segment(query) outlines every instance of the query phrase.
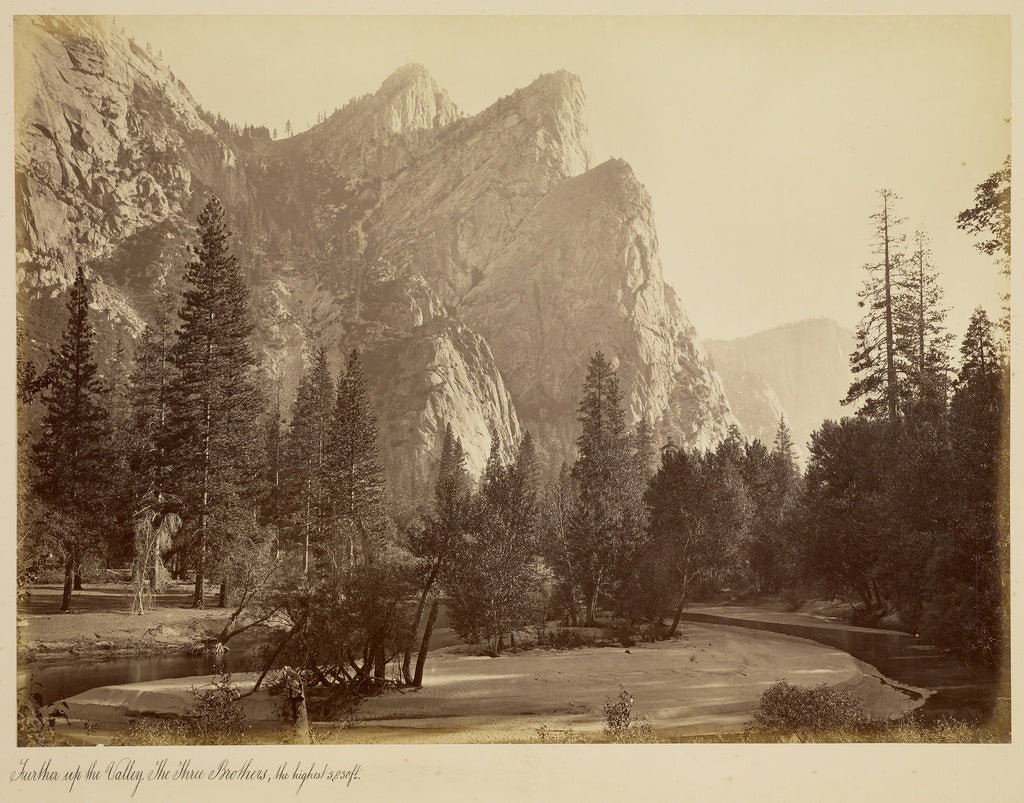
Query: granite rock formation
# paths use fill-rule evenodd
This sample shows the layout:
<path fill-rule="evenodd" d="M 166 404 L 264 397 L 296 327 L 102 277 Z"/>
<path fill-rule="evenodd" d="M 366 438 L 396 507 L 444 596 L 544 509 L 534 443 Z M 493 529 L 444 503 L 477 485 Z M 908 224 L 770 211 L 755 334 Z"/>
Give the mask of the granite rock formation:
<path fill-rule="evenodd" d="M 588 142 L 581 80 L 565 71 L 546 74 L 472 117 L 465 117 L 422 66 L 408 64 L 386 80 L 377 92 L 351 101 L 308 131 L 275 141 L 263 127 L 240 128 L 199 107 L 172 70 L 107 21 L 85 17 L 18 17 L 15 21 L 16 84 L 16 237 L 20 318 L 26 355 L 41 361 L 63 327 L 62 295 L 79 263 L 91 278 L 101 353 L 138 335 L 161 294 L 178 297 L 195 215 L 211 193 L 220 196 L 235 234 L 234 247 L 250 283 L 258 347 L 270 389 L 277 387 L 286 411 L 303 366 L 313 349 L 324 344 L 337 371 L 352 348 L 361 348 L 380 422 L 385 461 L 394 492 L 413 501 L 426 493 L 447 421 L 463 439 L 472 472 L 482 470 L 493 433 L 507 456 L 528 425 L 551 464 L 573 458 L 578 398 L 588 359 L 601 348 L 618 368 L 630 418 L 649 420 L 658 438 L 696 447 L 711 446 L 736 420 L 702 344 L 674 291 L 663 280 L 651 200 L 626 163 L 615 159 L 594 167 Z"/>

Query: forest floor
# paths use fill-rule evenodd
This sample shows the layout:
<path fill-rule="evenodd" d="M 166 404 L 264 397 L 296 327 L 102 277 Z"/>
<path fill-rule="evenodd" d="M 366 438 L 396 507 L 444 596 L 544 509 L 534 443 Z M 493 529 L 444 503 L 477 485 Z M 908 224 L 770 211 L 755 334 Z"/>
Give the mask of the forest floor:
<path fill-rule="evenodd" d="M 200 610 L 191 607 L 193 583 L 172 582 L 164 593 L 156 595 L 154 606 L 142 615 L 132 615 L 128 586 L 124 583 L 87 583 L 82 590 L 74 592 L 70 613 L 58 612 L 63 587 L 59 584 L 31 585 L 26 596 L 18 601 L 18 666 L 42 667 L 78 661 L 177 651 L 218 634 L 230 615 L 230 609 L 216 608 L 216 596 L 208 597 L 208 607 Z"/>

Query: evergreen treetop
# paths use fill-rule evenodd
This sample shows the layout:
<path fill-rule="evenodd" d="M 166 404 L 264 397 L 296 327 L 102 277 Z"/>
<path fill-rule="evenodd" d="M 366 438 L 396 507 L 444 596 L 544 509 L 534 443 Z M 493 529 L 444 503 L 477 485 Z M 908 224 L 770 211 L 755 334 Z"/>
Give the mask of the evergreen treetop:
<path fill-rule="evenodd" d="M 354 526 L 361 540 L 362 557 L 370 561 L 383 545 L 387 523 L 383 468 L 381 463 L 376 416 L 371 406 L 359 352 L 353 348 L 345 373 L 339 380 L 337 399 L 334 415 L 334 438 L 332 446 L 335 476 L 335 514 L 338 520 Z"/>
<path fill-rule="evenodd" d="M 103 400 L 104 387 L 98 376 L 93 354 L 94 331 L 88 319 L 89 293 L 83 270 L 79 265 L 66 304 L 69 314 L 59 351 L 53 352 L 47 372 L 49 383 L 42 396 L 45 411 L 40 439 L 35 448 L 35 464 L 38 470 L 37 479 L 41 495 L 52 501 L 62 500 L 85 511 L 97 495 L 89 492 L 89 483 L 100 483 L 104 476 L 107 416 Z"/>
<path fill-rule="evenodd" d="M 168 453 L 174 466 L 170 478 L 185 507 L 185 514 L 195 516 L 196 607 L 204 607 L 203 589 L 206 555 L 226 554 L 232 539 L 253 522 L 261 447 L 258 422 L 264 407 L 256 376 L 256 365 L 250 343 L 252 327 L 248 309 L 248 290 L 235 257 L 228 251 L 229 233 L 220 202 L 214 196 L 206 205 L 197 219 L 198 245 L 193 248 L 194 259 L 186 266 L 184 300 L 178 314 L 182 322 L 170 355 L 177 372 L 169 391 Z"/>

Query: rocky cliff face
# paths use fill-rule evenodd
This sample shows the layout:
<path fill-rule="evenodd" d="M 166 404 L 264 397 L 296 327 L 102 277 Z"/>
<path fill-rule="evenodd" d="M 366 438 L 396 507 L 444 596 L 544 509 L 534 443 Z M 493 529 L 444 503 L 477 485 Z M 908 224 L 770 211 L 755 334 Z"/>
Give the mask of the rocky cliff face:
<path fill-rule="evenodd" d="M 64 326 L 62 295 L 80 261 L 88 267 L 102 362 L 116 340 L 139 335 L 158 292 L 179 292 L 195 215 L 211 191 L 221 197 L 237 235 L 235 249 L 251 276 L 257 340 L 271 387 L 279 382 L 287 409 L 307 354 L 323 342 L 337 371 L 345 365 L 350 348 L 361 348 L 380 424 L 385 467 L 396 495 L 414 498 L 423 493 L 437 456 L 445 423 L 450 421 L 466 445 L 468 466 L 482 470 L 493 430 L 507 455 L 521 436 L 517 417 L 487 344 L 464 326 L 445 318 L 443 306 L 423 278 L 381 262 L 354 261 L 321 245 L 314 235 L 350 236 L 358 253 L 363 216 L 376 202 L 373 174 L 399 169 L 415 151 L 413 139 L 455 121 L 458 111 L 420 67 L 405 68 L 391 77 L 378 94 L 349 105 L 316 130 L 282 143 L 237 136 L 199 109 L 173 73 L 104 20 L 96 18 L 20 18 L 16 21 L 17 95 L 16 185 L 19 310 L 28 356 L 43 360 Z M 277 204 L 281 191 L 300 194 L 302 178 L 318 169 L 312 154 L 336 160 L 327 184 L 313 186 L 301 200 L 302 211 L 318 211 L 309 225 L 289 227 L 289 206 Z M 350 192 L 354 215 L 332 217 L 330 190 Z"/>
<path fill-rule="evenodd" d="M 197 184 L 202 182 L 228 195 L 229 186 L 245 184 L 232 155 L 214 136 L 185 89 L 169 71 L 106 22 L 96 18 L 21 17 L 15 23 L 16 84 L 15 101 L 16 136 L 15 163 L 17 207 L 16 236 L 19 287 L 41 298 L 61 291 L 72 282 L 76 263 L 89 263 L 110 255 L 120 243 L 146 228 L 186 213 Z M 143 323 L 125 288 L 101 275 L 94 278 L 94 305 L 135 334 Z"/>
<path fill-rule="evenodd" d="M 618 368 L 631 418 L 649 420 L 658 436 L 690 446 L 711 446 L 735 420 L 699 338 L 663 278 L 650 199 L 626 163 L 615 160 L 592 168 L 580 79 L 563 71 L 544 76 L 468 119 L 420 65 L 407 65 L 385 81 L 377 93 L 351 101 L 312 130 L 275 142 L 264 129 L 240 130 L 198 107 L 170 70 L 108 24 L 89 18 L 17 18 L 15 25 L 18 82 L 16 184 L 18 219 L 19 311 L 39 352 L 55 341 L 63 324 L 59 297 L 76 261 L 86 263 L 109 336 L 136 334 L 150 313 L 156 291 L 178 296 L 195 214 L 211 192 L 221 197 L 235 233 L 235 249 L 251 282 L 257 341 L 271 386 L 279 387 L 287 408 L 307 354 L 323 343 L 337 370 L 352 348 L 361 348 L 380 422 L 388 475 L 396 493 L 414 499 L 428 488 L 444 425 L 450 421 L 463 440 L 473 472 L 482 469 L 493 431 L 508 455 L 521 433 L 520 414 L 539 437 L 552 463 L 573 457 L 576 407 L 588 359 L 601 348 Z"/>
<path fill-rule="evenodd" d="M 854 333 L 829 319 L 814 319 L 786 325 L 731 341 L 708 340 L 708 347 L 734 410 L 749 435 L 771 445 L 778 427 L 779 406 L 784 411 L 801 457 L 806 460 L 809 436 L 827 418 L 837 419 L 851 412 L 839 404 L 850 386 L 849 356 L 854 346 Z"/>
<path fill-rule="evenodd" d="M 671 437 L 677 444 L 704 448 L 720 440 L 734 419 L 695 330 L 686 318 L 673 290 L 664 283 L 650 199 L 626 162 L 612 159 L 575 178 L 560 183 L 537 204 L 501 251 L 485 268 L 483 278 L 458 305 L 458 314 L 490 342 L 525 425 L 535 429 L 552 449 L 573 445 L 577 430 L 576 409 L 590 355 L 600 349 L 610 356 L 618 372 L 630 419 L 652 423 L 658 444 Z M 559 456 L 570 460 L 572 450 L 563 448 Z"/>
<path fill-rule="evenodd" d="M 424 275 L 446 303 L 455 303 L 479 282 L 488 265 L 534 206 L 562 181 L 587 169 L 591 162 L 583 119 L 584 96 L 579 79 L 565 71 L 541 76 L 534 83 L 502 99 L 478 115 L 442 130 L 435 145 L 409 168 L 385 182 L 380 209 L 375 212 L 371 230 L 371 253 L 384 255 L 399 266 L 413 266 Z"/>

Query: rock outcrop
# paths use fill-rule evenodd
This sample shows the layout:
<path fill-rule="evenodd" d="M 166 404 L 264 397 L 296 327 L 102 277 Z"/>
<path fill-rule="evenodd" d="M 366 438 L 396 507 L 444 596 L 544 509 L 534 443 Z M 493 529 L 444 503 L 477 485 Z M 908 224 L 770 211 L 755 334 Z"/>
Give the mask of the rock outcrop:
<path fill-rule="evenodd" d="M 458 108 L 422 65 L 410 64 L 401 68 L 385 80 L 377 92 L 351 101 L 328 117 L 322 124 L 273 144 L 277 156 L 288 162 L 301 161 L 321 166 L 333 174 L 351 177 L 390 176 L 405 168 L 436 142 L 439 130 L 461 118 Z"/>
<path fill-rule="evenodd" d="M 610 160 L 579 176 L 559 184 L 535 207 L 493 261 L 486 266 L 482 280 L 458 305 L 458 314 L 489 341 L 526 426 L 536 429 L 544 441 L 562 443 L 561 457 L 569 460 L 577 431 L 576 410 L 590 355 L 604 350 L 618 372 L 630 419 L 651 422 L 658 444 L 670 438 L 679 445 L 703 448 L 721 440 L 734 417 L 693 326 L 689 323 L 673 290 L 664 283 L 650 199 L 624 160 Z"/>
<path fill-rule="evenodd" d="M 854 334 L 831 319 L 814 319 L 781 326 L 734 340 L 709 340 L 707 345 L 737 416 L 748 434 L 771 444 L 778 426 L 778 404 L 785 413 L 798 451 L 803 460 L 808 456 L 807 445 L 811 434 L 827 418 L 837 419 L 852 412 L 840 404 L 850 386 L 849 356 L 854 347 Z"/>
<path fill-rule="evenodd" d="M 455 303 L 477 283 L 490 263 L 537 203 L 562 181 L 586 170 L 591 163 L 583 114 L 584 96 L 579 78 L 563 71 L 543 76 L 475 116 L 443 129 L 434 147 L 410 167 L 384 183 L 380 208 L 375 211 L 371 228 L 371 253 L 385 256 L 398 266 L 410 266 L 423 274 L 446 303 Z"/>

